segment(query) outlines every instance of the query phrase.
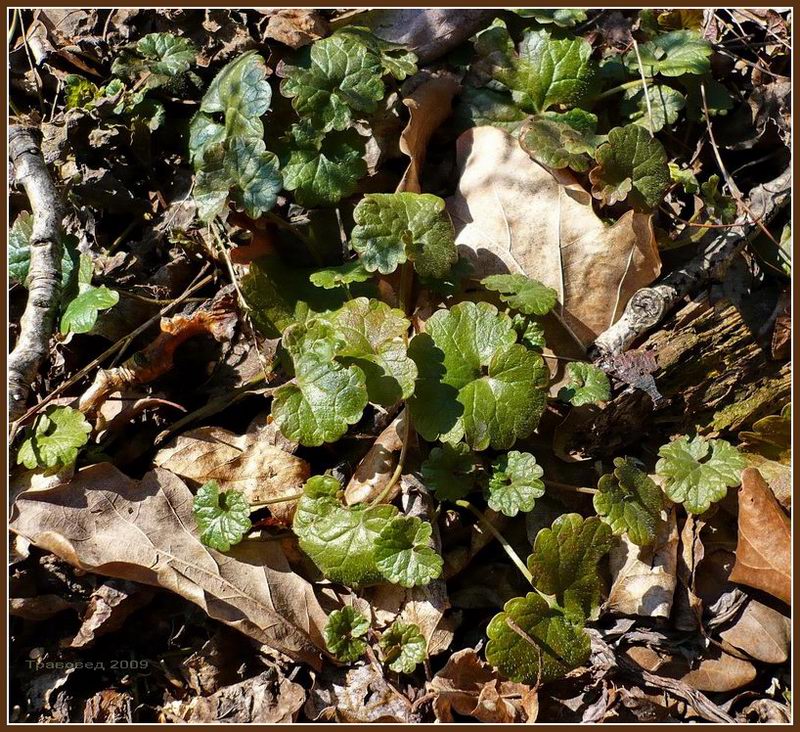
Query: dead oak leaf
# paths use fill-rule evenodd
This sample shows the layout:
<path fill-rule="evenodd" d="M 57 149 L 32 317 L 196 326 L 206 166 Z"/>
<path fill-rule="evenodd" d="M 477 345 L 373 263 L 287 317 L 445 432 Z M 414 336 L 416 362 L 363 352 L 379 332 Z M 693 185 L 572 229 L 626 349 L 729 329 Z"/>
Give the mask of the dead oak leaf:
<path fill-rule="evenodd" d="M 319 668 L 326 615 L 317 600 L 311 584 L 293 572 L 278 542 L 244 542 L 225 555 L 201 545 L 192 515 L 192 492 L 178 477 L 160 468 L 145 475 L 141 481 L 130 479 L 109 463 L 100 463 L 80 470 L 71 481 L 47 490 L 19 494 L 15 505 L 9 529 L 82 570 L 168 589 L 198 605 L 211 617 L 292 658 Z"/>
<path fill-rule="evenodd" d="M 739 492 L 738 541 L 736 551 L 736 561 L 729 580 L 766 591 L 788 604 L 791 600 L 791 523 L 759 471 L 753 468 L 746 468 L 742 473 L 742 482 Z"/>

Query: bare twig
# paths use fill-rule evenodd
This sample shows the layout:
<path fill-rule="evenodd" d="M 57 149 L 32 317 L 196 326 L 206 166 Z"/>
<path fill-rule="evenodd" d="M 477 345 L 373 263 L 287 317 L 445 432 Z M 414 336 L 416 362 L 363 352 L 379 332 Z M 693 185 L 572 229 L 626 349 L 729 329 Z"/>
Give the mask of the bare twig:
<path fill-rule="evenodd" d="M 8 363 L 8 420 L 13 421 L 23 414 L 32 383 L 48 352 L 49 341 L 55 325 L 56 311 L 61 290 L 61 269 L 62 251 L 61 234 L 62 206 L 60 198 L 44 161 L 40 147 L 41 135 L 34 127 L 12 126 L 9 131 L 9 154 L 16 173 L 16 180 L 24 188 L 30 203 L 33 219 L 33 228 L 30 244 L 30 262 L 27 281 L 28 299 L 20 323 L 20 333 Z"/>
<path fill-rule="evenodd" d="M 714 273 L 760 231 L 789 201 L 791 190 L 791 168 L 787 168 L 776 178 L 753 189 L 750 193 L 747 211 L 739 216 L 736 227 L 721 232 L 719 236 L 713 239 L 688 263 L 665 276 L 657 285 L 639 290 L 631 297 L 621 318 L 597 338 L 589 352 L 590 357 L 597 362 L 627 350 L 635 339 L 654 328 L 681 299 L 710 280 Z"/>

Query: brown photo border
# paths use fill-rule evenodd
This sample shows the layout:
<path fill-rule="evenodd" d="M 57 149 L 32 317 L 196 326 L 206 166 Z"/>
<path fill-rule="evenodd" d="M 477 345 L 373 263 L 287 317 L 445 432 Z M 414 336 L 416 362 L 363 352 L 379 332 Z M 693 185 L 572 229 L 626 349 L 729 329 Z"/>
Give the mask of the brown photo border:
<path fill-rule="evenodd" d="M 297 8 L 440 8 L 480 8 L 557 7 L 641 9 L 646 8 L 772 8 L 775 4 L 763 2 L 750 2 L 745 4 L 713 5 L 688 2 L 672 2 L 668 4 L 645 4 L 630 2 L 615 2 L 605 7 L 579 2 L 528 4 L 490 2 L 458 3 L 390 2 L 384 1 L 364 2 L 357 1 L 335 4 L 308 2 L 297 2 L 273 7 Z M 8 575 L 3 580 L 3 597 L 4 607 L 0 627 L 4 642 L 5 662 L 0 673 L 3 727 L 7 724 L 9 716 L 8 697 L 9 648 L 8 625 Z M 216 4 L 200 4 L 195 2 L 152 4 L 128 2 L 104 4 L 99 9 L 122 8 L 192 8 L 201 9 L 223 7 Z M 332 724 L 336 729 L 357 730 L 367 727 L 411 726 L 401 725 L 366 724 L 362 725 L 317 722 L 292 724 L 292 729 L 315 729 Z M 676 730 L 681 724 L 612 723 L 603 725 L 606 730 L 623 730 L 641 726 L 651 729 Z M 794 580 L 798 544 L 797 517 L 792 514 L 792 600 L 798 600 L 798 587 Z M 793 404 L 792 417 L 792 493 L 795 497 L 795 471 L 794 450 L 799 418 Z M 10 11 L 16 8 L 31 9 L 30 5 L 13 3 L 4 5 L 5 45 L 7 55 Z M 86 8 L 86 2 L 46 2 L 40 8 L 61 7 Z M 477 723 L 443 724 L 423 723 L 412 726 L 435 729 L 458 728 Z M 3 370 L 7 372 L 8 326 L 3 329 L 4 346 L 2 354 Z M 793 321 L 792 326 L 792 365 L 800 350 Z M 573 723 L 538 723 L 534 725 L 540 729 L 561 729 Z M 222 726 L 226 729 L 251 728 L 256 725 L 190 724 L 195 727 Z M 4 177 L 5 194 L 3 198 L 4 220 L 8 221 L 8 176 Z M 126 729 L 146 729 L 161 725 L 157 723 L 133 723 L 124 725 Z M 16 729 L 40 729 L 45 725 L 33 723 L 16 723 L 11 726 Z M 794 679 L 798 650 L 793 643 L 791 669 L 792 683 Z M 8 90 L 8 59 L 2 68 L 3 90 Z M 7 138 L 8 118 L 7 114 L 2 117 L 2 126 L 8 160 Z M 798 298 L 792 277 L 792 313 L 797 312 Z M 2 392 L 2 407 L 7 429 L 7 387 Z M 3 458 L 8 489 L 9 456 L 7 446 Z M 792 137 L 793 182 L 797 174 L 798 163 L 794 156 L 794 137 Z M 8 501 L 4 499 L 1 510 L 6 527 L 8 520 Z M 698 723 L 719 729 L 743 726 L 706 723 Z M 78 729 L 90 729 L 91 725 L 73 722 L 68 727 Z M 792 63 L 792 83 L 796 75 L 797 59 L 793 52 Z M 798 202 L 792 199 L 792 220 L 796 220 Z M 8 297 L 2 300 L 2 310 L 7 322 Z M 792 640 L 794 640 L 797 618 L 792 611 Z M 793 728 L 792 723 L 784 725 L 770 725 L 770 729 Z M 488 724 L 479 727 L 503 729 L 507 726 Z M 6 264 L 8 249 L 8 234 L 5 238 Z M 798 247 L 793 245 L 792 254 L 795 259 Z M 778 7 L 795 9 L 793 4 Z M 6 285 L 8 293 L 8 273 L 6 265 Z M 793 87 L 792 112 L 794 116 L 794 91 Z M 10 551 L 6 542 L 6 561 Z M 794 383 L 792 377 L 792 403 L 794 394 Z M 794 698 L 791 705 L 794 722 Z"/>

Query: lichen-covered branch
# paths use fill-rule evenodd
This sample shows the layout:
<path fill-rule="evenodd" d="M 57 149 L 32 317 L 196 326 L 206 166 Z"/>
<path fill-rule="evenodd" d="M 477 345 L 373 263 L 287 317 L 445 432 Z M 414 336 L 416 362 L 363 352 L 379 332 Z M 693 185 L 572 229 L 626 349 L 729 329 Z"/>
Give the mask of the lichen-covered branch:
<path fill-rule="evenodd" d="M 621 318 L 597 338 L 589 351 L 590 357 L 598 363 L 624 351 L 640 336 L 654 328 L 683 297 L 699 288 L 711 279 L 714 273 L 762 229 L 753 217 L 764 226 L 789 202 L 791 191 L 791 169 L 787 168 L 782 174 L 773 180 L 756 187 L 751 191 L 746 212 L 738 218 L 737 225 L 726 230 L 707 244 L 693 259 L 683 266 L 669 273 L 656 285 L 638 290 L 630 299 Z"/>
<path fill-rule="evenodd" d="M 30 244 L 30 262 L 27 282 L 28 298 L 20 323 L 20 330 L 15 347 L 9 355 L 8 372 L 8 411 L 10 421 L 14 421 L 24 413 L 31 385 L 48 352 L 49 341 L 53 332 L 61 289 L 62 244 L 61 239 L 62 204 L 41 152 L 39 131 L 34 128 L 14 125 L 9 128 L 9 156 L 15 170 L 16 180 L 24 189 L 29 200 L 33 219 L 33 229 Z"/>

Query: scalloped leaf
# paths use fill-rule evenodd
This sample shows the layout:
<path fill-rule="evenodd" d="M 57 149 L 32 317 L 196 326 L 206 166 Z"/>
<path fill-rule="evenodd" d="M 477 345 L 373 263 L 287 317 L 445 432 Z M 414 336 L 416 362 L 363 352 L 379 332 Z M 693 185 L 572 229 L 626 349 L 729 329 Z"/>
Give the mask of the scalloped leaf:
<path fill-rule="evenodd" d="M 686 100 L 683 94 L 669 86 L 649 84 L 647 88 L 647 95 L 643 88 L 627 89 L 620 105 L 620 111 L 623 116 L 646 129 L 657 133 L 666 126 L 674 124 L 679 119 L 680 113 L 686 105 Z M 649 95 L 650 109 L 647 105 Z"/>
<path fill-rule="evenodd" d="M 700 36 L 698 32 L 690 30 L 677 30 L 658 36 L 638 47 L 642 63 L 642 71 L 634 50 L 626 54 L 624 61 L 629 71 L 649 77 L 659 74 L 669 77 L 677 77 L 686 74 L 701 75 L 710 72 L 711 44 Z"/>
<path fill-rule="evenodd" d="M 598 572 L 598 562 L 609 550 L 613 542 L 613 535 L 610 527 L 596 516 L 584 518 L 577 513 L 563 514 L 555 520 L 550 528 L 541 529 L 535 539 L 533 550 L 526 563 L 533 577 L 533 585 L 542 593 L 553 596 L 567 618 L 581 623 L 596 616 L 603 587 Z"/>
<path fill-rule="evenodd" d="M 368 632 L 370 625 L 368 619 L 352 606 L 346 606 L 341 609 L 333 611 L 329 616 L 323 631 L 323 636 L 328 650 L 340 661 L 347 663 L 356 661 L 366 652 L 367 644 L 362 637 Z"/>
<path fill-rule="evenodd" d="M 520 511 L 524 513 L 533 510 L 536 499 L 544 495 L 545 487 L 542 481 L 543 469 L 538 465 L 534 456 L 527 452 L 511 451 L 496 460 L 493 465 L 493 473 L 489 481 L 487 503 L 490 508 L 510 517 L 516 516 Z"/>
<path fill-rule="evenodd" d="M 488 643 L 486 647 L 486 660 L 503 675 L 514 682 L 536 685 L 564 677 L 568 672 L 587 663 L 591 654 L 590 638 L 582 628 L 573 624 L 558 610 L 550 607 L 542 597 L 532 592 L 523 597 L 515 598 L 506 603 L 503 610 L 491 620 L 487 629 Z"/>
<path fill-rule="evenodd" d="M 741 472 L 747 465 L 746 459 L 726 440 L 709 440 L 699 436 L 692 438 L 683 436 L 658 449 L 660 458 L 656 465 L 656 473 L 665 479 L 664 492 L 674 502 L 681 503 L 688 512 L 701 515 L 714 503 L 725 497 L 728 488 L 741 485 Z"/>
<path fill-rule="evenodd" d="M 596 154 L 597 166 L 590 171 L 589 176 L 592 186 L 592 195 L 608 206 L 626 200 L 635 210 L 646 211 L 655 208 L 671 184 L 666 152 L 659 141 L 651 137 L 648 131 L 639 125 L 634 124 L 612 129 L 608 135 L 608 141 L 597 148 Z"/>
<path fill-rule="evenodd" d="M 342 363 L 357 365 L 365 375 L 369 401 L 388 408 L 401 399 L 406 399 L 413 393 L 417 372 L 416 364 L 407 354 L 407 333 L 411 325 L 401 312 L 378 300 L 360 297 L 347 302 L 327 318 L 343 343 L 336 353 Z"/>
<path fill-rule="evenodd" d="M 533 160 L 553 169 L 570 168 L 575 171 L 582 172 L 589 169 L 597 145 L 605 140 L 605 136 L 596 135 L 597 116 L 580 109 L 575 109 L 563 114 L 549 113 L 535 116 L 525 124 L 520 132 L 520 144 Z"/>
<path fill-rule="evenodd" d="M 17 464 L 21 464 L 31 470 L 43 468 L 49 471 L 76 463 L 78 452 L 88 441 L 92 428 L 81 412 L 70 407 L 62 406 L 49 406 L 45 412 L 38 415 L 32 427 L 28 429 L 26 436 L 17 454 Z"/>
<path fill-rule="evenodd" d="M 293 136 L 294 142 L 284 157 L 283 175 L 285 188 L 293 193 L 298 204 L 310 208 L 333 205 L 356 192 L 359 180 L 367 174 L 367 165 L 364 159 L 366 140 L 353 129 L 342 132 L 334 132 L 321 136 Z"/>
<path fill-rule="evenodd" d="M 440 447 L 433 448 L 421 467 L 422 477 L 427 488 L 435 494 L 437 499 L 454 501 L 463 498 L 476 487 L 480 473 L 480 464 L 477 458 L 467 445 L 463 443 L 457 443 L 453 445 L 446 443 Z"/>
<path fill-rule="evenodd" d="M 100 311 L 108 309 L 117 304 L 119 300 L 119 293 L 104 286 L 96 287 L 91 285 L 93 270 L 93 262 L 89 255 L 81 254 L 77 271 L 77 283 L 69 288 L 64 294 L 66 299 L 73 295 L 67 302 L 60 321 L 60 330 L 62 334 L 74 333 L 78 334 L 90 332 L 96 323 Z"/>
<path fill-rule="evenodd" d="M 194 45 L 189 39 L 169 33 L 152 33 L 142 37 L 134 44 L 122 49 L 112 65 L 112 73 L 127 81 L 137 81 L 147 88 L 152 88 L 166 84 L 186 72 L 195 61 L 196 49 Z"/>
<path fill-rule="evenodd" d="M 234 489 L 221 491 L 216 480 L 205 482 L 198 490 L 193 500 L 193 513 L 200 535 L 201 542 L 207 546 L 225 553 L 234 545 L 239 543 L 251 528 L 250 505 L 242 492 Z"/>
<path fill-rule="evenodd" d="M 416 517 L 396 516 L 383 528 L 375 541 L 375 564 L 384 577 L 391 582 L 407 588 L 426 585 L 440 576 L 443 566 L 442 557 L 430 546 L 432 531 L 431 523 L 425 522 Z"/>
<path fill-rule="evenodd" d="M 387 663 L 390 669 L 398 673 L 412 674 L 418 664 L 423 662 L 427 656 L 427 641 L 416 624 L 406 623 L 395 621 L 381 636 L 380 642 L 384 663 Z"/>
<path fill-rule="evenodd" d="M 351 235 L 351 246 L 360 256 L 367 271 L 389 274 L 405 261 L 413 261 L 415 270 L 422 276 L 439 278 L 448 274 L 458 258 L 455 246 L 455 232 L 449 216 L 445 211 L 445 200 L 431 194 L 401 192 L 389 194 L 366 194 L 356 207 L 353 214 L 356 224 Z"/>
<path fill-rule="evenodd" d="M 364 269 L 363 265 L 358 259 L 339 266 L 323 268 L 313 273 L 309 276 L 309 280 L 314 286 L 328 290 L 346 286 L 350 284 L 368 281 L 372 276 Z"/>
<path fill-rule="evenodd" d="M 293 107 L 301 118 L 310 120 L 320 131 L 345 130 L 354 120 L 353 112 L 369 113 L 374 111 L 385 92 L 381 59 L 375 52 L 351 34 L 337 34 L 317 41 L 309 48 L 303 50 L 296 65 L 287 65 L 284 69 L 284 78 L 281 84 L 281 93 L 291 99 Z"/>
<path fill-rule="evenodd" d="M 521 17 L 534 20 L 541 24 L 553 24 L 559 27 L 571 27 L 579 23 L 583 23 L 587 19 L 586 10 L 579 8 L 559 8 L 555 9 L 535 8 L 514 9 L 514 11 Z"/>
<path fill-rule="evenodd" d="M 501 293 L 500 299 L 514 309 L 526 315 L 546 315 L 556 304 L 558 295 L 555 290 L 521 273 L 513 274 L 499 274 L 491 275 L 481 280 L 481 284 L 488 290 Z"/>
<path fill-rule="evenodd" d="M 416 430 L 428 441 L 457 442 L 463 438 L 475 450 L 510 448 L 517 439 L 528 436 L 536 427 L 545 406 L 548 371 L 540 355 L 516 343 L 516 335 L 510 318 L 488 303 L 461 302 L 449 310 L 439 310 L 425 323 L 426 332 L 413 337 L 408 353 L 417 363 L 419 375 L 414 394 L 408 401 Z"/>
<path fill-rule="evenodd" d="M 375 561 L 375 544 L 380 533 L 398 513 L 396 507 L 386 504 L 373 506 L 357 505 L 349 507 L 343 506 L 338 496 L 341 489 L 339 481 L 329 476 L 313 476 L 304 487 L 304 495 L 300 498 L 293 521 L 293 529 L 299 540 L 300 547 L 311 559 L 327 579 L 352 587 L 358 587 L 377 583 L 385 579 Z"/>
<path fill-rule="evenodd" d="M 604 371 L 590 363 L 580 362 L 570 362 L 567 366 L 568 383 L 559 390 L 558 398 L 575 406 L 581 406 L 593 403 L 608 401 L 611 395 L 611 386 L 608 377 Z"/>
<path fill-rule="evenodd" d="M 598 483 L 598 491 L 593 498 L 594 507 L 604 522 L 608 524 L 615 535 L 626 534 L 631 542 L 639 546 L 648 546 L 654 542 L 664 502 L 661 490 L 655 482 L 644 472 L 640 470 L 628 459 L 616 458 L 614 462 L 614 471 L 601 477 Z"/>

